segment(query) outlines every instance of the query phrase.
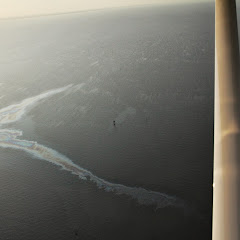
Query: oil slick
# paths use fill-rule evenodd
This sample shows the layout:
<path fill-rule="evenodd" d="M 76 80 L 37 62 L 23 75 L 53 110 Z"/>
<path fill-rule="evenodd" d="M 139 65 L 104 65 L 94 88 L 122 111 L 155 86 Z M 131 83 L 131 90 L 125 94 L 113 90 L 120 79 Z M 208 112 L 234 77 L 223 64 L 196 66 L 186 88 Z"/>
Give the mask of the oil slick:
<path fill-rule="evenodd" d="M 117 194 L 123 194 L 129 196 L 134 199 L 140 204 L 147 205 L 153 205 L 157 208 L 162 208 L 168 206 L 183 207 L 184 205 L 183 201 L 175 197 L 158 192 L 149 190 L 139 187 L 130 187 L 120 184 L 113 183 L 98 177 L 91 172 L 78 166 L 70 159 L 58 152 L 36 142 L 19 139 L 18 137 L 22 135 L 22 131 L 11 129 L 0 129 L 0 147 L 5 148 L 18 149 L 26 152 L 36 159 L 44 160 L 61 167 L 63 169 L 77 175 L 81 179 L 90 181 L 96 184 L 98 188 L 103 189 L 108 192 L 113 192 Z M 52 96 L 58 93 L 61 93 L 75 87 L 73 85 L 69 85 L 62 88 L 55 89 L 41 94 L 34 97 L 28 98 L 17 104 L 11 105 L 0 110 L 0 126 L 4 124 L 15 122 L 21 119 L 27 111 L 28 111 L 37 103 L 41 100 Z"/>
<path fill-rule="evenodd" d="M 70 85 L 63 87 L 48 91 L 44 93 L 37 95 L 38 96 L 28 98 L 17 104 L 14 104 L 9 106 L 5 108 L 0 109 L 0 126 L 4 124 L 15 122 L 21 119 L 24 114 L 29 110 L 37 103 L 42 100 L 46 98 L 54 95 L 58 93 L 61 93 L 67 90 L 72 87 L 74 87 L 71 85 Z"/>

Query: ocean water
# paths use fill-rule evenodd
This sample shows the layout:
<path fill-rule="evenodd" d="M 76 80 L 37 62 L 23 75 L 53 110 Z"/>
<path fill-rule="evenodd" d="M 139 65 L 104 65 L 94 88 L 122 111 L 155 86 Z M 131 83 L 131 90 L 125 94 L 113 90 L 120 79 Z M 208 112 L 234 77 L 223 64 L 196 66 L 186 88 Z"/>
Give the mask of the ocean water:
<path fill-rule="evenodd" d="M 1 189 L 0 204 L 0 239 L 7 239 L 150 239 L 211 239 L 212 181 L 213 153 L 213 96 L 214 74 L 214 4 L 193 4 L 174 6 L 154 6 L 93 11 L 71 14 L 0 21 L 0 50 L 1 54 L 0 67 L 0 182 Z M 117 126 L 112 126 L 115 119 Z"/>

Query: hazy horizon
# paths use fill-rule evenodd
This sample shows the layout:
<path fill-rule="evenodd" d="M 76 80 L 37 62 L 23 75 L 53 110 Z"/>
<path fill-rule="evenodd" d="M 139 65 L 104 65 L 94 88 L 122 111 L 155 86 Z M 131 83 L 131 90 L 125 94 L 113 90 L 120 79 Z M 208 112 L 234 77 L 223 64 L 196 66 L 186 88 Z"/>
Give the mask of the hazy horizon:
<path fill-rule="evenodd" d="M 129 7 L 143 5 L 162 4 L 166 5 L 167 4 L 177 4 L 192 3 L 207 2 L 211 2 L 211 0 L 173 0 L 167 2 L 164 0 L 122 0 L 118 1 L 104 0 L 98 1 L 100 0 L 90 0 L 84 3 L 77 0 L 53 0 L 50 2 L 45 0 L 39 1 L 41 0 L 35 0 L 31 1 L 27 0 L 23 0 L 20 2 L 17 0 L 12 0 L 11 2 L 6 0 L 0 0 L 1 5 L 0 14 L 1 19 L 5 18 L 28 17 L 41 15 L 58 14 L 74 12 L 90 10 L 99 9 L 111 8 L 124 7 Z"/>

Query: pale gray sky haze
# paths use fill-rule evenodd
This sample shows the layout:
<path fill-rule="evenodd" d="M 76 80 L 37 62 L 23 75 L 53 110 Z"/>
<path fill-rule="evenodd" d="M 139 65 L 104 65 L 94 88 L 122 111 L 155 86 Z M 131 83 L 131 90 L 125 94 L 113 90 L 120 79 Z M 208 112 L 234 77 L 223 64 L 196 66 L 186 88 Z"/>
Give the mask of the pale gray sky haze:
<path fill-rule="evenodd" d="M 0 18 L 18 17 L 38 15 L 49 14 L 63 13 L 77 11 L 96 9 L 100 9 L 116 7 L 124 7 L 137 5 L 148 4 L 173 4 L 189 2 L 203 2 L 207 0 L 0 0 Z"/>

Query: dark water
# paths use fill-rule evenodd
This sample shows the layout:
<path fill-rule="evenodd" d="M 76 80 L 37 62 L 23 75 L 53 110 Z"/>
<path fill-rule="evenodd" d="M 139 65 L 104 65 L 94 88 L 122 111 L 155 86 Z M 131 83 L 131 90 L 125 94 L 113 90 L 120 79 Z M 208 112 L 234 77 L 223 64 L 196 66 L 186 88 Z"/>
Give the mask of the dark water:
<path fill-rule="evenodd" d="M 18 121 L 0 127 L 24 131 L 21 139 L 33 141 L 53 149 L 66 156 L 79 166 L 112 183 L 117 183 L 132 187 L 139 187 L 173 196 L 184 201 L 185 207 L 176 207 L 172 206 L 158 209 L 154 206 L 140 204 L 129 196 L 107 192 L 88 181 L 84 181 L 52 164 L 35 158 L 21 150 L 0 148 L 0 184 L 1 188 L 0 205 L 0 227 L 1 239 L 170 239 L 211 239 L 213 132 L 214 34 L 214 4 L 193 4 L 195 5 L 141 7 L 137 8 L 90 12 L 50 17 L 1 21 L 0 28 L 2 35 L 0 41 L 0 50 L 2 57 L 0 61 L 0 104 L 1 108 L 17 103 L 29 97 L 38 95 L 45 91 L 73 84 L 73 89 L 40 101 Z M 116 127 L 111 123 L 116 119 Z"/>

